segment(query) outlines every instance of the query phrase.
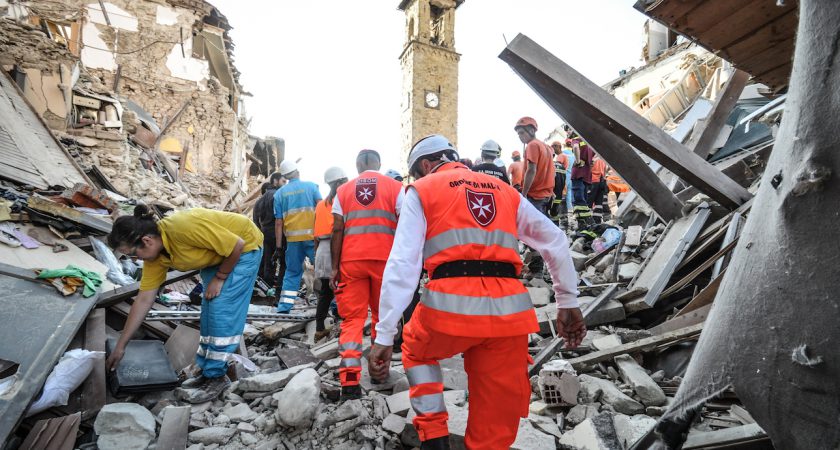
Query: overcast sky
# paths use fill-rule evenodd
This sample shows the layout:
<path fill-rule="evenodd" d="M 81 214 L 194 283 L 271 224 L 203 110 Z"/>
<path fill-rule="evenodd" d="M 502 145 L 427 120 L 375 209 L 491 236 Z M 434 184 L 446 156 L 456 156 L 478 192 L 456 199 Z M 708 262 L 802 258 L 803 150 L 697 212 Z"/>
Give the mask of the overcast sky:
<path fill-rule="evenodd" d="M 246 99 L 247 115 L 252 118 L 251 133 L 257 136 L 280 136 L 286 140 L 286 158 L 301 158 L 302 178 L 322 184 L 324 171 L 333 164 L 343 167 L 351 177 L 355 175 L 354 158 L 360 148 L 376 148 L 383 156 L 383 169 L 400 167 L 400 101 L 402 97 L 401 70 L 398 58 L 405 43 L 405 16 L 397 8 L 398 0 L 324 0 L 318 1 L 210 0 L 230 21 L 235 49 L 235 66 L 242 72 L 240 81 L 254 97 Z M 477 158 L 481 143 L 490 138 L 500 143 L 507 159 L 511 151 L 522 147 L 513 130 L 514 122 L 523 115 L 533 116 L 540 126 L 540 138 L 562 122 L 498 56 L 508 42 L 522 32 L 600 85 L 617 77 L 619 70 L 641 65 L 644 16 L 631 8 L 635 0 L 467 0 L 457 11 L 455 49 L 462 55 L 460 63 L 458 140 L 461 157 Z"/>

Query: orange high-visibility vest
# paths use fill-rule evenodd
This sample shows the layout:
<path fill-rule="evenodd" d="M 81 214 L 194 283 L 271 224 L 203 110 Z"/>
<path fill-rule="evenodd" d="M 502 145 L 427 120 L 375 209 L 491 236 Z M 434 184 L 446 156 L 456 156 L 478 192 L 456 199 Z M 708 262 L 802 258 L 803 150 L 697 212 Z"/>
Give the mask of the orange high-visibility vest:
<path fill-rule="evenodd" d="M 334 221 L 331 210 L 332 208 L 332 203 L 327 204 L 325 199 L 321 201 L 316 205 L 315 214 L 314 237 L 317 239 L 327 239 L 331 238 Z"/>
<path fill-rule="evenodd" d="M 433 173 L 417 181 L 412 185 L 420 198 L 427 224 L 424 252 L 424 267 L 431 276 L 413 316 L 426 327 L 445 334 L 470 337 L 496 337 L 522 335 L 537 331 L 538 325 L 532 303 L 527 290 L 519 279 L 488 276 L 484 277 L 457 277 L 434 279 L 435 268 L 444 263 L 463 260 L 495 261 L 514 265 L 516 274 L 521 272 L 522 262 L 519 255 L 516 216 L 522 197 L 516 190 L 493 177 L 471 171 L 459 163 L 448 163 L 441 166 Z"/>
<path fill-rule="evenodd" d="M 387 260 L 391 249 L 397 224 L 396 202 L 403 185 L 391 178 L 374 171 L 367 171 L 338 188 L 337 194 L 344 216 L 344 234 L 340 261 L 375 260 Z"/>

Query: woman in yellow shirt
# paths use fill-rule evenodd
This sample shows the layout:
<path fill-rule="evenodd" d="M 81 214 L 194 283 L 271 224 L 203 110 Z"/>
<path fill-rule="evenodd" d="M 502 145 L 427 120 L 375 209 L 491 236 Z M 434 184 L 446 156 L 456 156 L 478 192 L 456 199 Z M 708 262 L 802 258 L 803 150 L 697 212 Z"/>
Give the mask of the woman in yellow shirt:
<path fill-rule="evenodd" d="M 137 205 L 133 216 L 118 217 L 108 238 L 109 245 L 124 254 L 138 257 L 144 261 L 140 290 L 133 303 L 124 329 L 114 350 L 107 360 L 108 369 L 114 370 L 123 356 L 126 344 L 140 326 L 155 300 L 157 292 L 170 268 L 182 271 L 199 270 L 205 287 L 200 323 L 200 341 L 195 363 L 202 369 L 202 375 L 183 382 L 182 387 L 192 390 L 184 400 L 194 403 L 201 403 L 215 398 L 231 383 L 226 374 L 228 362 L 238 350 L 257 273 L 261 260 L 263 235 L 253 222 L 243 215 L 198 208 L 177 212 L 157 222 L 146 205 Z"/>

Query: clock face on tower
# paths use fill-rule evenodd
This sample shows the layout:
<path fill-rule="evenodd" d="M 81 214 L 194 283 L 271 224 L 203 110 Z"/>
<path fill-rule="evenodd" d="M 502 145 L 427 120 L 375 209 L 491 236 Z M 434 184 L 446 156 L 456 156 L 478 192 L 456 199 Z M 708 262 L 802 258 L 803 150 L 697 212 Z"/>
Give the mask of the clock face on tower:
<path fill-rule="evenodd" d="M 426 91 L 425 96 L 425 107 L 437 109 L 440 105 L 440 101 L 438 93 L 431 91 Z"/>

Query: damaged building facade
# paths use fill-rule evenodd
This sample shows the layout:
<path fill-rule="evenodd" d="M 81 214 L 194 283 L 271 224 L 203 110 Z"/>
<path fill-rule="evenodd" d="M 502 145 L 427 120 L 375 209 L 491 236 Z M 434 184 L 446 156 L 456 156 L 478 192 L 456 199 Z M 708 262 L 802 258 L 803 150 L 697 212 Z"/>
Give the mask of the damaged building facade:
<path fill-rule="evenodd" d="M 14 78 L 31 105 L 64 142 L 86 170 L 98 172 L 94 178 L 105 179 L 104 186 L 129 197 L 168 207 L 208 206 L 222 208 L 239 202 L 276 166 L 280 157 L 273 144 L 271 152 L 260 151 L 261 157 L 253 156 L 255 146 L 265 147 L 263 141 L 249 136 L 242 100 L 243 93 L 233 61 L 233 45 L 227 32 L 231 27 L 221 12 L 205 1 L 176 0 L 167 2 L 116 0 L 112 2 L 0 2 L 0 13 L 5 14 L 0 31 L 0 66 Z"/>

